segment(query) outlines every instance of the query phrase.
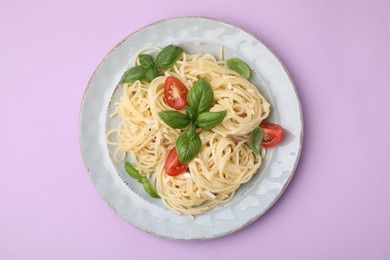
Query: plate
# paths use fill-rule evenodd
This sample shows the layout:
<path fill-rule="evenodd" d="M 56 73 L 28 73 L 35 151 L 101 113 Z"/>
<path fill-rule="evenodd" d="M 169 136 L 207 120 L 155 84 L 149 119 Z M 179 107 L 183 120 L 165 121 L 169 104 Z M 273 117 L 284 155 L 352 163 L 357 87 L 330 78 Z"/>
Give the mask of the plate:
<path fill-rule="evenodd" d="M 87 171 L 97 190 L 110 207 L 129 223 L 145 231 L 155 235 L 173 239 L 189 240 L 210 239 L 229 234 L 244 227 L 260 217 L 274 204 L 284 191 L 292 177 L 298 162 L 302 145 L 303 131 L 302 113 L 299 98 L 288 72 L 276 55 L 260 41 L 250 34 L 232 25 L 213 19 L 197 17 L 183 17 L 161 21 L 145 27 L 132 34 L 120 43 L 106 56 L 93 74 L 87 86 L 81 106 L 79 124 L 79 138 L 81 150 Z M 123 171 L 123 165 L 116 164 L 112 159 L 113 148 L 106 145 L 105 132 L 117 123 L 109 117 L 112 109 L 112 101 L 119 98 L 117 84 L 123 74 L 131 65 L 133 58 L 139 50 L 146 46 L 156 46 L 163 47 L 170 44 L 180 45 L 187 53 L 201 52 L 214 54 L 218 59 L 222 48 L 225 58 L 238 57 L 245 61 L 252 69 L 253 75 L 250 79 L 271 104 L 271 113 L 268 121 L 277 123 L 285 128 L 285 137 L 281 144 L 274 148 L 268 149 L 266 157 L 259 170 L 251 180 L 238 189 L 233 200 L 209 212 L 197 216 L 193 219 L 184 215 L 178 215 L 165 208 L 160 200 L 152 199 L 137 189 L 137 184 Z"/>

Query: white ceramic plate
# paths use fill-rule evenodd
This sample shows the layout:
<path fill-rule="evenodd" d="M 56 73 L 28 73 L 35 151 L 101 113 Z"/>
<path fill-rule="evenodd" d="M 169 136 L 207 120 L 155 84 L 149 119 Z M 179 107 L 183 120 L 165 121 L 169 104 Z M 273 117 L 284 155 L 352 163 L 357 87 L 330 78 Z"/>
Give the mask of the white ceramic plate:
<path fill-rule="evenodd" d="M 161 21 L 146 27 L 132 34 L 114 48 L 103 60 L 94 73 L 87 87 L 83 100 L 80 113 L 79 134 L 81 150 L 87 170 L 98 191 L 111 208 L 127 221 L 139 228 L 150 233 L 167 238 L 189 240 L 214 238 L 234 232 L 254 221 L 266 212 L 280 197 L 292 177 L 298 161 L 302 144 L 303 124 L 300 102 L 291 79 L 279 59 L 260 41 L 241 29 L 217 20 L 195 17 L 186 17 Z M 117 84 L 123 74 L 130 65 L 137 51 L 146 46 L 153 45 L 163 47 L 170 44 L 181 45 L 187 53 L 212 53 L 218 58 L 222 47 L 225 52 L 225 58 L 234 57 L 242 58 L 251 68 L 254 73 L 250 80 L 256 85 L 272 105 L 271 115 L 266 121 L 278 123 L 286 129 L 284 140 L 276 148 L 268 149 L 267 155 L 257 174 L 246 184 L 241 186 L 232 201 L 207 213 L 198 216 L 193 220 L 186 216 L 178 215 L 166 209 L 160 200 L 153 199 L 144 193 L 138 184 L 125 173 L 122 164 L 118 165 L 110 159 L 113 151 L 105 142 L 105 132 L 118 123 L 108 117 L 112 109 L 111 100 L 118 99 Z"/>

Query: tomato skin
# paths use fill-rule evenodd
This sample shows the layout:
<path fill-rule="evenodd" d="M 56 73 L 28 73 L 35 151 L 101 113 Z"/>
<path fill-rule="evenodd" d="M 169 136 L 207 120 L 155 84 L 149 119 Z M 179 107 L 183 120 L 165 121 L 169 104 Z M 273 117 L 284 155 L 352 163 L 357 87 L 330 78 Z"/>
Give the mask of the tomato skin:
<path fill-rule="evenodd" d="M 164 168 L 168 176 L 176 176 L 182 173 L 187 169 L 188 165 L 186 164 L 181 164 L 179 161 L 178 156 L 176 150 L 176 148 L 173 148 L 169 153 L 166 160 Z"/>
<path fill-rule="evenodd" d="M 264 134 L 263 141 L 262 140 L 261 146 L 265 148 L 276 146 L 282 139 L 284 131 L 284 129 L 280 126 L 276 124 L 270 123 L 261 123 L 260 126 L 264 130 Z"/>
<path fill-rule="evenodd" d="M 177 110 L 181 110 L 183 107 L 187 105 L 187 101 L 186 100 L 188 92 L 188 88 L 178 79 L 174 77 L 170 76 L 166 79 L 164 86 L 164 99 L 167 104 L 171 107 Z"/>

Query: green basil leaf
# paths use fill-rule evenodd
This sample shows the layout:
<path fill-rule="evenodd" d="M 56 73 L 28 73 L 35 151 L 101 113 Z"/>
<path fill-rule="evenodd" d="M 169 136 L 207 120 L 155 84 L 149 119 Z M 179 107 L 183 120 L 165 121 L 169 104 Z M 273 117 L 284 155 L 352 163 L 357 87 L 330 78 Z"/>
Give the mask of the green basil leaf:
<path fill-rule="evenodd" d="M 146 182 L 143 182 L 143 186 L 145 190 L 151 197 L 156 198 L 160 198 L 160 197 L 156 191 L 154 189 L 151 184 L 148 181 L 144 181 Z"/>
<path fill-rule="evenodd" d="M 187 103 L 199 114 L 203 112 L 208 112 L 212 106 L 213 105 L 214 95 L 213 91 L 209 83 L 205 78 L 200 78 L 202 79 L 197 80 L 191 88 L 187 96 Z"/>
<path fill-rule="evenodd" d="M 226 109 L 225 111 L 213 112 L 207 112 L 201 113 L 198 117 L 196 122 L 197 126 L 205 130 L 209 130 L 215 127 L 221 123 L 225 117 L 227 113 Z"/>
<path fill-rule="evenodd" d="M 140 65 L 135 67 L 134 67 L 125 72 L 120 81 L 120 84 L 128 83 L 132 83 L 138 80 L 143 80 L 145 73 L 145 69 Z"/>
<path fill-rule="evenodd" d="M 196 126 L 195 124 L 191 124 L 191 125 L 187 131 L 186 130 L 187 135 L 191 141 L 195 139 L 197 136 L 196 130 Z"/>
<path fill-rule="evenodd" d="M 140 179 L 139 177 L 138 182 L 142 184 L 147 181 L 147 178 L 144 176 L 140 176 Z"/>
<path fill-rule="evenodd" d="M 184 109 L 186 111 L 187 115 L 192 122 L 195 122 L 197 118 L 197 113 L 193 107 L 189 106 L 185 106 Z"/>
<path fill-rule="evenodd" d="M 154 62 L 152 56 L 147 54 L 140 54 L 138 58 L 139 58 L 139 61 L 142 67 L 146 69 L 149 69 L 154 67 Z"/>
<path fill-rule="evenodd" d="M 257 127 L 253 129 L 248 140 L 249 148 L 250 146 L 251 150 L 256 154 L 254 155 L 259 155 L 260 153 L 260 146 L 263 139 L 264 134 L 264 130 L 261 127 L 257 126 Z"/>
<path fill-rule="evenodd" d="M 201 141 L 199 135 L 194 131 L 190 131 L 193 133 L 189 133 L 189 131 L 184 131 L 186 132 L 181 133 L 177 139 L 176 142 L 176 151 L 178 155 L 180 163 L 188 163 L 195 158 L 198 154 L 201 148 Z"/>
<path fill-rule="evenodd" d="M 250 69 L 248 65 L 244 62 L 241 60 L 236 58 L 232 58 L 227 60 L 227 65 L 230 69 L 234 70 L 239 73 L 242 77 L 247 78 L 251 77 L 250 76 Z"/>
<path fill-rule="evenodd" d="M 140 183 L 144 185 L 143 186 L 145 190 L 151 197 L 156 198 L 160 198 L 159 196 L 150 183 L 148 182 L 146 177 L 140 175 L 137 169 L 127 161 L 125 163 L 125 169 L 129 176 L 130 176 L 135 179 Z"/>
<path fill-rule="evenodd" d="M 175 64 L 179 58 L 183 51 L 180 47 L 174 45 L 171 45 L 164 47 L 158 54 L 155 60 L 155 64 L 158 69 L 166 70 L 170 68 L 175 65 Z"/>
<path fill-rule="evenodd" d="M 186 127 L 190 124 L 190 120 L 189 117 L 182 113 L 178 111 L 170 110 L 166 110 L 168 111 L 160 111 L 158 114 L 162 121 L 169 126 L 176 129 L 181 129 Z"/>
<path fill-rule="evenodd" d="M 138 171 L 132 164 L 127 161 L 126 161 L 124 166 L 126 171 L 130 177 L 131 177 L 139 181 L 143 176 L 140 175 Z"/>
<path fill-rule="evenodd" d="M 159 75 L 159 74 L 156 68 L 152 67 L 154 68 L 151 68 L 147 70 L 146 69 L 145 76 L 145 80 L 149 83 L 155 78 Z"/>

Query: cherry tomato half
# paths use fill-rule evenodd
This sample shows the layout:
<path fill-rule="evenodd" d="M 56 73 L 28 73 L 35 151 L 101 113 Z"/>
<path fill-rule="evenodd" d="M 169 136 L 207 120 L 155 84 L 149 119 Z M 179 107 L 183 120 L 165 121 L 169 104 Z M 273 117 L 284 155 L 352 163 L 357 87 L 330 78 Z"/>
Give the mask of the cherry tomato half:
<path fill-rule="evenodd" d="M 165 169 L 166 173 L 170 176 L 174 176 L 178 175 L 182 173 L 187 169 L 188 165 L 186 164 L 181 164 L 179 161 L 178 156 L 176 150 L 176 148 L 173 148 L 169 153 L 166 160 L 165 165 Z"/>
<path fill-rule="evenodd" d="M 187 99 L 188 90 L 186 86 L 178 79 L 174 77 L 171 76 L 167 77 L 167 78 L 165 82 L 164 89 L 164 99 L 167 104 L 171 107 L 177 110 L 179 110 L 186 106 L 187 104 L 186 97 Z"/>
<path fill-rule="evenodd" d="M 264 131 L 264 135 L 263 140 L 261 146 L 266 148 L 276 146 L 282 139 L 284 130 L 283 129 L 283 128 L 276 124 L 270 123 L 261 123 L 260 126 Z"/>

